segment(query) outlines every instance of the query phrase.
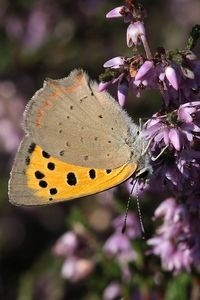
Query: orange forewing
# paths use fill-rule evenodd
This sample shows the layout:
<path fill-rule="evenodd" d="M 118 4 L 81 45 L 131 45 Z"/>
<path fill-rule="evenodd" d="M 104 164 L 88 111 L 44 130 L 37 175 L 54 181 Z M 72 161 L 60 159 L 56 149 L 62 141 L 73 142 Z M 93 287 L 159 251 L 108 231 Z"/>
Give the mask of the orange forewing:
<path fill-rule="evenodd" d="M 127 179 L 135 172 L 137 165 L 135 164 L 127 164 L 115 169 L 94 169 L 65 163 L 49 155 L 37 145 L 36 145 L 30 156 L 25 175 L 27 179 L 27 185 L 35 197 L 41 198 L 42 204 L 45 201 L 49 202 L 69 200 L 103 191 L 117 185 Z"/>

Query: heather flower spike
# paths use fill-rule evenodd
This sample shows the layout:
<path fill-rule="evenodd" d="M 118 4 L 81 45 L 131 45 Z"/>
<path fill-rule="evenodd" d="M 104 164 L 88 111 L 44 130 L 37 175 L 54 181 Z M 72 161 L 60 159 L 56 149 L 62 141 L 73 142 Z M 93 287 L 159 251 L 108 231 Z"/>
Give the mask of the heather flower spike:
<path fill-rule="evenodd" d="M 155 234 L 148 242 L 152 252 L 161 257 L 163 268 L 177 273 L 183 270 L 190 271 L 192 267 L 200 266 L 200 260 L 196 254 L 200 249 L 200 244 L 197 240 L 196 233 L 190 231 L 194 226 L 192 222 L 190 198 L 193 194 L 200 195 L 199 183 L 200 173 L 200 155 L 199 151 L 200 129 L 200 61 L 192 51 L 199 40 L 200 34 L 200 25 L 194 25 L 187 46 L 183 49 L 177 49 L 167 50 L 163 47 L 158 47 L 155 53 L 151 53 L 145 27 L 146 12 L 142 5 L 133 0 L 126 0 L 123 6 L 115 8 L 106 15 L 110 18 L 123 17 L 127 25 L 126 39 L 128 48 L 135 50 L 127 57 L 119 56 L 107 61 L 104 65 L 105 71 L 101 77 L 102 81 L 100 85 L 106 88 L 111 84 L 118 82 L 118 101 L 123 107 L 129 94 L 131 101 L 138 101 L 134 96 L 140 97 L 144 89 L 155 90 L 159 91 L 162 103 L 159 111 L 154 113 L 142 127 L 143 135 L 148 141 L 148 150 L 152 159 L 153 174 L 147 188 L 160 193 L 162 199 L 162 194 L 171 193 L 172 197 L 162 203 L 155 213 L 155 219 L 163 217 L 163 225 L 159 227 Z M 126 237 L 122 237 L 115 233 L 106 243 L 104 249 L 113 253 L 127 251 L 129 244 Z M 137 194 L 141 188 L 136 179 L 132 184 L 137 187 Z M 189 244 L 192 238 L 195 246 L 190 248 Z M 160 214 L 162 207 L 166 208 L 166 212 Z M 144 48 L 141 55 L 139 46 Z M 192 203 L 193 210 L 199 211 Z M 183 237 L 184 242 L 180 242 L 179 237 Z M 186 232 L 188 237 L 184 239 Z"/>

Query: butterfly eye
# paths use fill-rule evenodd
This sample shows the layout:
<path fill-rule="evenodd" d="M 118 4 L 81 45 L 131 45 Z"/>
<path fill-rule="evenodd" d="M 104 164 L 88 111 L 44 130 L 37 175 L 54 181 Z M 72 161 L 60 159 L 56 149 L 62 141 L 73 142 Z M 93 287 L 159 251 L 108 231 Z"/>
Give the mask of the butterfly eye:
<path fill-rule="evenodd" d="M 139 129 L 137 132 L 137 135 L 141 134 L 140 133 Z"/>
<path fill-rule="evenodd" d="M 142 179 L 146 180 L 149 176 L 150 173 L 148 169 L 144 171 L 145 172 L 140 173 L 139 178 Z"/>
<path fill-rule="evenodd" d="M 134 177 L 140 181 L 147 182 L 149 180 L 151 173 L 152 175 L 152 170 L 151 166 L 147 166 L 149 167 L 146 167 L 138 171 L 140 172 L 136 173 L 136 177 Z"/>

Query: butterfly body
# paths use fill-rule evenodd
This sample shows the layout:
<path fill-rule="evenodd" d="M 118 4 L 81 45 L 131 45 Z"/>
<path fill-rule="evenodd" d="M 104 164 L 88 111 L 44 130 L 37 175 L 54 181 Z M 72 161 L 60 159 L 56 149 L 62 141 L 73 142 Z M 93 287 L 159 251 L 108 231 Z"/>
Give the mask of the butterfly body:
<path fill-rule="evenodd" d="M 107 92 L 99 93 L 96 83 L 90 82 L 86 74 L 81 70 L 74 70 L 69 77 L 58 80 L 47 80 L 44 85 L 33 97 L 28 104 L 24 116 L 24 127 L 26 134 L 19 148 L 11 174 L 9 185 L 9 196 L 10 202 L 16 205 L 42 205 L 76 198 L 96 193 L 112 187 L 122 182 L 131 176 L 134 172 L 148 168 L 148 154 L 143 153 L 148 143 L 142 137 L 137 126 L 121 108 L 115 100 Z"/>

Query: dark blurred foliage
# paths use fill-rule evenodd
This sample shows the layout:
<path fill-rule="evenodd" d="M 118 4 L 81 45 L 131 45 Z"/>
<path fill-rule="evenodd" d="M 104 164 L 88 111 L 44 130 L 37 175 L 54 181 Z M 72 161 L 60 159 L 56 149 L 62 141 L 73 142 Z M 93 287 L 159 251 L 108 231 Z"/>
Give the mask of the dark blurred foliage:
<path fill-rule="evenodd" d="M 99 222 L 93 222 L 91 216 L 97 211 L 103 210 L 105 224 L 109 223 L 111 217 L 92 197 L 54 206 L 41 208 L 26 208 L 14 207 L 8 202 L 7 191 L 7 183 L 15 152 L 23 133 L 20 125 L 25 104 L 37 89 L 42 86 L 43 81 L 46 77 L 59 78 L 66 76 L 73 68 L 82 67 L 96 80 L 103 69 L 102 65 L 107 60 L 115 56 L 128 54 L 131 50 L 126 47 L 126 25 L 120 20 L 109 20 L 104 17 L 107 11 L 124 3 L 120 1 L 92 0 L 63 1 L 45 0 L 0 0 L 0 176 L 0 299 L 5 300 L 32 300 L 97 299 L 102 299 L 102 293 L 109 281 L 108 271 L 104 269 L 106 262 L 97 268 L 94 275 L 85 281 L 74 284 L 62 279 L 60 273 L 62 261 L 54 257 L 51 251 L 52 247 L 61 234 L 68 230 L 73 222 L 86 219 L 97 239 L 105 240 L 106 230 L 109 226 L 101 228 L 101 217 Z M 200 13 L 199 1 L 151 1 L 142 1 L 148 11 L 147 28 L 152 49 L 163 44 L 167 48 L 184 47 L 191 27 L 199 21 Z M 135 118 L 147 116 L 155 111 L 159 103 L 157 94 L 145 92 L 142 100 L 130 101 L 127 108 Z M 143 292 L 144 298 L 140 298 L 136 295 L 134 299 L 163 299 L 164 275 L 160 273 L 160 277 L 156 279 L 160 286 L 160 297 L 158 290 L 155 298 L 148 298 L 148 293 Z M 184 291 L 189 283 L 189 278 L 186 274 L 179 285 Z M 172 279 L 167 299 L 189 299 L 187 298 L 175 298 L 170 292 L 174 288 Z M 152 214 L 148 213 L 144 218 L 146 224 L 150 221 Z M 151 274 L 144 274 L 145 281 L 150 280 Z M 153 208 L 150 203 L 148 209 L 153 213 Z M 112 277 L 117 278 L 117 269 Z M 199 289 L 195 286 L 193 293 Z"/>

